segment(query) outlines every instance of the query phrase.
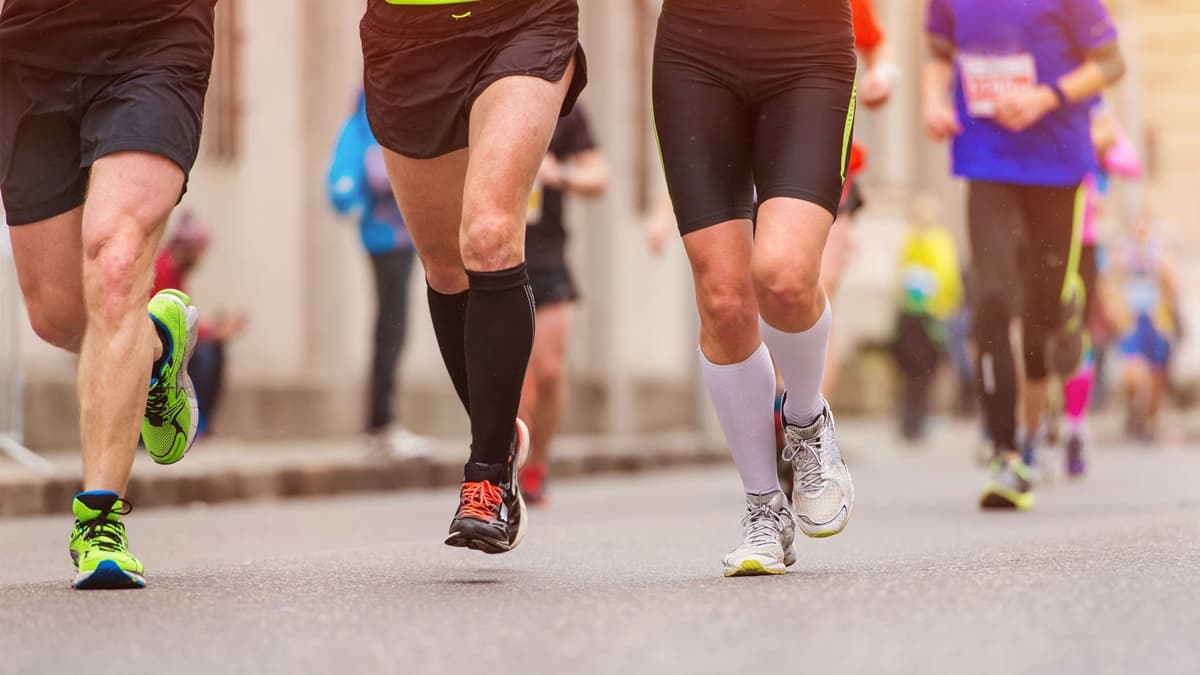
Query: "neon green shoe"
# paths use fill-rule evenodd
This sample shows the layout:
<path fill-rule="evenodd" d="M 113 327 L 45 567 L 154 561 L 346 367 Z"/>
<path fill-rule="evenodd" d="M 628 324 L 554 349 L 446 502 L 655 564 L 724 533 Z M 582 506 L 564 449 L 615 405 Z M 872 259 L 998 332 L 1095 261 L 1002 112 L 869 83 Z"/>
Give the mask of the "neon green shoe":
<path fill-rule="evenodd" d="M 1035 499 L 1030 468 L 1018 457 L 998 457 L 992 460 L 989 480 L 980 498 L 980 507 L 984 509 L 1013 509 L 1023 511 L 1033 507 Z"/>
<path fill-rule="evenodd" d="M 72 505 L 76 520 L 70 543 L 70 555 L 78 568 L 72 587 L 82 590 L 140 588 L 145 586 L 143 564 L 128 551 L 128 544 L 121 515 L 131 512 L 131 506 L 114 493 L 106 491 L 90 491 L 77 494 Z"/>
<path fill-rule="evenodd" d="M 187 366 L 196 344 L 198 332 L 198 313 L 187 295 L 175 289 L 165 289 L 151 299 L 147 309 L 163 340 L 165 352 L 157 372 L 153 373 L 141 433 L 143 443 L 152 459 L 159 464 L 172 464 L 182 459 L 194 442 L 199 415 L 197 399 L 193 384 L 187 372 Z"/>

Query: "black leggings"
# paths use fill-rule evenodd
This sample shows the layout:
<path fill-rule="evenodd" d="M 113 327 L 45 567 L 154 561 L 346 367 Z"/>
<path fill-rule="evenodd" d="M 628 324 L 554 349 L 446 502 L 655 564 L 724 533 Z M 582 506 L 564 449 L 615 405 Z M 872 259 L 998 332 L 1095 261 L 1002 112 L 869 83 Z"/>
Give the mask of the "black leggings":
<path fill-rule="evenodd" d="M 378 431 L 387 427 L 392 421 L 392 397 L 397 366 L 406 339 L 407 327 L 409 282 L 414 261 L 415 253 L 411 248 L 370 255 L 374 275 L 377 303 L 377 312 L 374 336 L 374 348 L 370 381 L 369 415 L 367 423 L 367 431 Z"/>
<path fill-rule="evenodd" d="M 974 279 L 978 290 L 974 302 L 974 333 L 979 349 L 978 377 L 985 420 L 998 450 L 1016 449 L 1017 370 L 1009 330 L 1014 317 L 1021 320 L 1025 376 L 1036 381 L 1049 376 L 1046 345 L 1051 336 L 1062 327 L 1067 316 L 1063 298 L 1065 284 L 1078 275 L 1082 193 L 1078 187 L 1049 187 L 973 181 L 969 184 L 968 217 Z"/>

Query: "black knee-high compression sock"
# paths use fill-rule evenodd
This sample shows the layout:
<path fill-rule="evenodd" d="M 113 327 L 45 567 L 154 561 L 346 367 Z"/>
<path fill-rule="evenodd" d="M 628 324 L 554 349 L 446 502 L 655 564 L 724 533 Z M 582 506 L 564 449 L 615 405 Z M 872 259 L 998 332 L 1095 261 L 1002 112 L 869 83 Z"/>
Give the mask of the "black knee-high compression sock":
<path fill-rule="evenodd" d="M 467 271 L 470 293 L 466 316 L 465 344 L 468 388 L 471 393 L 471 417 L 472 439 L 470 461 L 491 464 L 505 462 L 512 443 L 522 387 L 534 336 L 534 305 L 525 263 L 512 268 L 493 272 Z"/>
<path fill-rule="evenodd" d="M 429 287 L 427 291 L 428 302 L 436 337 L 442 357 L 456 392 L 465 409 L 470 413 L 470 409 L 465 340 L 466 323 L 469 291 L 465 291 L 455 294 L 442 294 Z"/>

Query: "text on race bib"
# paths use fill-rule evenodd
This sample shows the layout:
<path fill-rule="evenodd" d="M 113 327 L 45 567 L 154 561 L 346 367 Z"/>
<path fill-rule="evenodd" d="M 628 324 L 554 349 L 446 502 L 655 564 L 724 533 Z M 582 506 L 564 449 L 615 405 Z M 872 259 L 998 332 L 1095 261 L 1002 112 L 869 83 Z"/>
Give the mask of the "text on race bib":
<path fill-rule="evenodd" d="M 997 102 L 1004 96 L 1012 92 L 1032 88 L 1037 85 L 1036 65 L 1032 54 L 998 55 L 961 54 L 959 58 L 963 89 L 969 116 L 977 118 L 991 118 L 995 116 Z"/>

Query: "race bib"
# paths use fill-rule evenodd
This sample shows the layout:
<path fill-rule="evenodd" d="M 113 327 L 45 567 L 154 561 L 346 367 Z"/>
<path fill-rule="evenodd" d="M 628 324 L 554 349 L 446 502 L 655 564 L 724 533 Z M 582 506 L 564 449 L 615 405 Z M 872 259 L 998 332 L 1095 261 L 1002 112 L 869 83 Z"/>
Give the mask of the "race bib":
<path fill-rule="evenodd" d="M 1011 92 L 1032 88 L 1037 85 L 1036 66 L 1033 55 L 1024 53 L 1003 56 L 960 54 L 960 68 L 968 115 L 977 118 L 991 118 L 995 116 L 997 101 Z"/>
<path fill-rule="evenodd" d="M 543 188 L 540 178 L 535 180 L 534 184 L 527 201 L 527 224 L 534 225 L 540 223 L 542 216 Z"/>

